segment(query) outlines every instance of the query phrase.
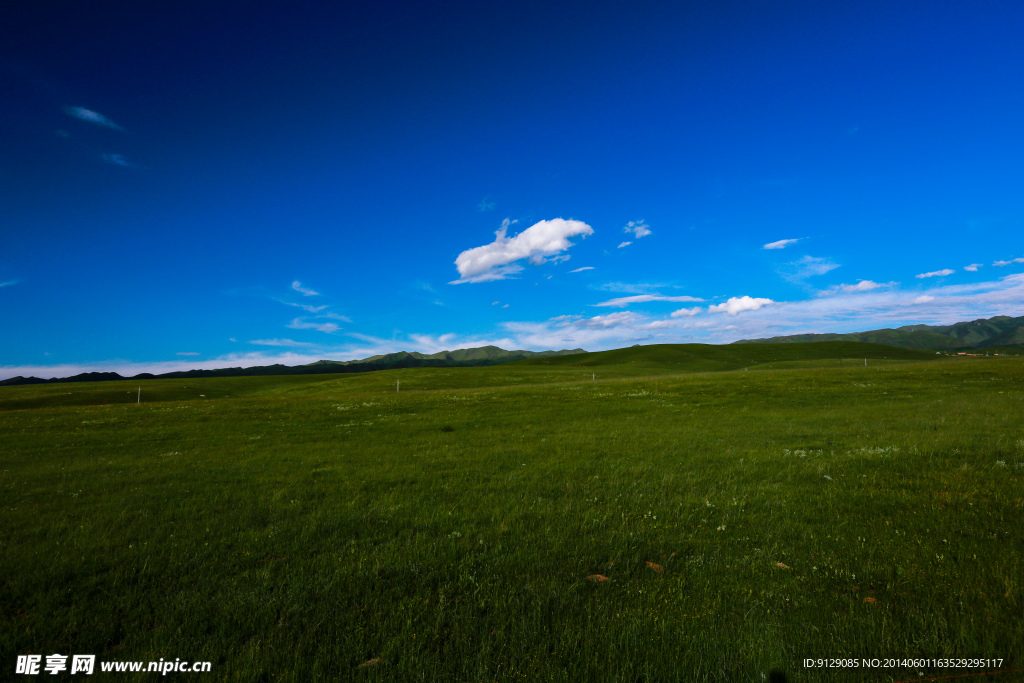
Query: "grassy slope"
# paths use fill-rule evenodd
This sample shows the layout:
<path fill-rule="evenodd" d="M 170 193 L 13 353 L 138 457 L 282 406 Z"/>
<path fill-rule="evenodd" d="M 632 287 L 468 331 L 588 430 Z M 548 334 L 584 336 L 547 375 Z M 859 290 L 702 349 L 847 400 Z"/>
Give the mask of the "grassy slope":
<path fill-rule="evenodd" d="M 143 382 L 143 405 L 133 405 L 135 386 L 53 385 L 0 390 L 0 548 L 0 662 L 26 652 L 96 653 L 102 659 L 184 658 L 213 661 L 215 677 L 236 680 L 384 679 L 391 680 L 754 680 L 776 667 L 797 680 L 904 680 L 916 670 L 807 672 L 799 664 L 804 657 L 1003 656 L 1005 669 L 1024 667 L 1020 624 L 1023 533 L 1020 524 L 1024 459 L 1024 365 L 1017 359 L 965 359 L 913 364 L 684 375 L 665 374 L 665 367 L 685 361 L 649 346 L 645 371 L 635 349 L 622 351 L 619 365 L 537 366 L 397 371 L 356 376 L 275 377 Z M 739 362 L 695 353 L 694 365 Z M 372 670 L 355 667 L 374 656 L 385 662 Z"/>

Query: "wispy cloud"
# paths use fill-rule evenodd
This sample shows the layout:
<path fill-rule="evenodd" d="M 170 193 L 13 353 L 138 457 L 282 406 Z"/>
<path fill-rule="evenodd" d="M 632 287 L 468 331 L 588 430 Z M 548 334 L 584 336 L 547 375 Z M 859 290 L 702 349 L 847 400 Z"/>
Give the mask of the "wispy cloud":
<path fill-rule="evenodd" d="M 121 154 L 103 154 L 101 157 L 102 161 L 109 164 L 132 168 L 136 167 L 136 165 L 129 161 Z"/>
<path fill-rule="evenodd" d="M 336 320 L 344 322 L 351 323 L 352 321 L 350 318 L 344 315 L 332 312 L 328 312 L 326 313 L 322 313 L 316 316 L 318 318 L 324 318 Z"/>
<path fill-rule="evenodd" d="M 696 315 L 702 311 L 702 308 L 698 306 L 698 307 L 678 309 L 670 314 L 671 319 L 672 318 L 691 317 Z"/>
<path fill-rule="evenodd" d="M 279 302 L 287 305 L 300 308 L 310 313 L 318 313 L 328 308 L 328 305 L 322 305 L 318 306 L 308 305 L 285 301 L 278 299 Z"/>
<path fill-rule="evenodd" d="M 663 283 L 634 283 L 608 282 L 594 287 L 597 289 L 605 291 L 629 293 L 639 294 L 650 293 L 655 290 L 670 286 L 669 284 Z"/>
<path fill-rule="evenodd" d="M 650 316 L 625 310 L 590 318 L 579 316 L 559 316 L 543 321 L 512 321 L 501 324 L 503 332 L 487 338 L 419 335 L 397 339 L 382 339 L 349 332 L 348 336 L 362 341 L 358 344 L 320 345 L 286 339 L 255 339 L 249 344 L 282 349 L 273 353 L 258 351 L 235 353 L 208 360 L 194 360 L 189 357 L 146 363 L 117 360 L 86 364 L 0 366 L 0 380 L 15 376 L 64 377 L 90 371 L 113 371 L 128 376 L 143 372 L 159 373 L 192 369 L 209 369 L 272 364 L 299 365 L 325 358 L 348 360 L 403 350 L 433 352 L 438 350 L 476 347 L 492 344 L 502 348 L 539 350 L 582 347 L 591 350 L 618 348 L 637 343 L 726 343 L 740 339 L 820 332 L 851 332 L 913 324 L 944 324 L 998 315 L 1019 316 L 1024 314 L 1024 273 L 1015 273 L 996 280 L 966 284 L 934 286 L 923 290 L 906 291 L 893 287 L 790 302 L 778 301 L 736 316 L 708 314 L 702 311 L 674 316 Z"/>
<path fill-rule="evenodd" d="M 0 287 L 4 287 L 11 286 L 16 284 L 20 281 L 16 279 L 14 280 L 7 281 L 3 282 L 0 282 Z"/>
<path fill-rule="evenodd" d="M 479 211 L 484 212 L 490 211 L 495 208 L 495 204 L 492 200 L 491 202 L 489 197 L 486 197 L 478 203 L 477 207 Z"/>
<path fill-rule="evenodd" d="M 744 296 L 740 297 L 731 297 L 724 304 L 713 305 L 708 307 L 709 312 L 716 312 L 725 313 L 731 316 L 735 316 L 742 312 L 757 310 L 764 306 L 776 303 L 772 300 L 767 298 L 753 298 L 749 296 Z"/>
<path fill-rule="evenodd" d="M 298 348 L 305 347 L 309 348 L 314 347 L 318 347 L 321 345 L 313 343 L 296 341 L 297 340 L 274 338 L 276 339 L 263 339 L 249 340 L 247 343 L 256 345 L 278 347 L 294 347 Z"/>
<path fill-rule="evenodd" d="M 954 273 L 955 271 L 949 268 L 945 269 L 934 271 L 918 274 L 915 277 L 919 279 L 922 279 L 934 277 L 941 277 L 950 275 Z"/>
<path fill-rule="evenodd" d="M 626 297 L 620 297 L 605 301 L 594 305 L 600 307 L 624 307 L 634 303 L 642 303 L 655 301 L 678 302 L 695 302 L 704 301 L 704 299 L 690 296 L 666 296 L 655 294 L 643 294 Z"/>
<path fill-rule="evenodd" d="M 879 283 L 868 280 L 861 280 L 854 284 L 850 285 L 846 284 L 835 285 L 827 289 L 817 293 L 818 296 L 830 296 L 841 293 L 849 293 L 864 292 L 886 287 L 898 286 L 899 282 Z"/>
<path fill-rule="evenodd" d="M 341 328 L 338 325 L 333 323 L 322 323 L 308 322 L 302 318 L 294 318 L 287 326 L 288 328 L 295 329 L 304 329 L 315 330 L 327 333 L 332 333 Z"/>
<path fill-rule="evenodd" d="M 302 287 L 301 282 L 296 280 L 292 282 L 291 288 L 295 291 L 299 292 L 305 296 L 318 296 L 321 294 L 311 289 Z"/>
<path fill-rule="evenodd" d="M 475 276 L 461 278 L 457 280 L 449 282 L 449 284 L 479 283 L 507 279 L 523 271 L 523 266 L 515 264 L 510 264 L 504 266 L 496 267 Z"/>
<path fill-rule="evenodd" d="M 840 267 L 840 264 L 833 263 L 829 258 L 806 255 L 800 259 L 784 264 L 777 272 L 785 279 L 796 284 L 804 284 L 805 280 L 811 277 L 822 275 Z"/>
<path fill-rule="evenodd" d="M 635 323 L 642 318 L 633 312 L 623 311 L 602 315 L 594 316 L 589 318 L 578 316 L 560 316 L 559 325 L 565 327 L 573 327 L 581 329 L 609 329 Z"/>
<path fill-rule="evenodd" d="M 621 249 L 632 244 L 632 241 L 624 241 L 619 244 L 617 248 Z"/>
<path fill-rule="evenodd" d="M 1024 263 L 1024 258 L 1019 257 L 1009 260 L 999 260 L 994 262 L 993 265 L 998 267 L 1002 267 L 1016 263 Z"/>
<path fill-rule="evenodd" d="M 594 269 L 594 267 L 588 266 L 584 266 L 586 267 L 582 267 L 569 271 L 571 273 L 575 273 Z"/>
<path fill-rule="evenodd" d="M 181 356 L 195 356 L 202 355 L 198 352 L 177 352 L 176 355 Z"/>
<path fill-rule="evenodd" d="M 697 310 L 692 315 L 684 308 L 678 315 L 655 316 L 626 312 L 590 319 L 573 316 L 560 316 L 541 322 L 510 322 L 503 325 L 516 339 L 520 348 L 532 349 L 553 348 L 564 343 L 595 350 L 621 347 L 636 343 L 728 343 L 736 340 L 784 335 L 827 332 L 844 333 L 914 324 L 945 324 L 997 315 L 1020 316 L 1024 313 L 1024 272 L 993 281 L 960 285 L 944 285 L 923 290 L 905 291 L 893 286 L 858 292 L 841 292 L 829 297 L 815 297 L 799 301 L 777 301 L 740 311 L 744 297 L 734 297 L 732 307 L 738 314 L 729 316 L 730 302 L 716 306 L 714 311 Z"/>
<path fill-rule="evenodd" d="M 979 268 L 983 266 L 983 264 L 977 263 L 973 263 L 964 267 L 965 271 L 973 272 L 977 272 Z"/>
<path fill-rule="evenodd" d="M 461 278 L 448 284 L 457 284 L 504 279 L 522 270 L 515 262 L 524 259 L 535 265 L 551 261 L 560 261 L 568 258 L 561 253 L 573 246 L 570 237 L 591 235 L 594 231 L 590 226 L 580 221 L 557 218 L 539 222 L 511 238 L 506 236 L 507 229 L 516 221 L 504 220 L 500 229 L 495 232 L 495 240 L 491 243 L 464 251 L 456 258 L 455 263 Z"/>
<path fill-rule="evenodd" d="M 785 239 L 765 244 L 762 248 L 769 250 L 782 249 L 791 244 L 798 242 L 801 238 L 794 238 L 792 239 Z"/>
<path fill-rule="evenodd" d="M 123 128 L 98 112 L 77 106 L 73 107 L 65 107 L 65 113 L 77 119 L 115 130 L 123 130 Z"/>
<path fill-rule="evenodd" d="M 638 239 L 646 236 L 652 234 L 647 224 L 642 220 L 635 221 L 629 221 L 623 229 L 624 233 L 631 233 Z"/>

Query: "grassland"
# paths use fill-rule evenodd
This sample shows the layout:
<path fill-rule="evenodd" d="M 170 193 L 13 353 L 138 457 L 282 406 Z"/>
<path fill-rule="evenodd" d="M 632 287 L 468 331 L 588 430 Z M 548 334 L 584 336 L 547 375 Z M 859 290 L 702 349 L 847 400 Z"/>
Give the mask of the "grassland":
<path fill-rule="evenodd" d="M 691 680 L 903 680 L 996 671 L 970 680 L 1019 681 L 1024 664 L 1021 581 L 1024 576 L 1024 362 L 1018 358 L 916 360 L 880 352 L 867 365 L 810 349 L 801 356 L 735 357 L 711 368 L 708 354 L 646 348 L 481 368 L 416 369 L 356 375 L 166 380 L 139 382 L 9 387 L 0 392 L 0 678 L 8 678 L 18 653 L 96 654 L 100 660 L 209 659 L 212 680 L 640 681 Z M 804 658 L 1002 658 L 1002 668 L 806 669 Z M 776 354 L 799 345 L 752 345 Z"/>

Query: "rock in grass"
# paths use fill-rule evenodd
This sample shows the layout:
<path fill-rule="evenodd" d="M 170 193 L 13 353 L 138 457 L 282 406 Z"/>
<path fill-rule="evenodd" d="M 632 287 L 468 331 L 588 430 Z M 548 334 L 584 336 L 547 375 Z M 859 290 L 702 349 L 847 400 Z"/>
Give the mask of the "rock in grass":
<path fill-rule="evenodd" d="M 374 667 L 379 665 L 383 663 L 383 659 L 379 657 L 374 657 L 358 665 L 357 668 L 363 668 Z"/>

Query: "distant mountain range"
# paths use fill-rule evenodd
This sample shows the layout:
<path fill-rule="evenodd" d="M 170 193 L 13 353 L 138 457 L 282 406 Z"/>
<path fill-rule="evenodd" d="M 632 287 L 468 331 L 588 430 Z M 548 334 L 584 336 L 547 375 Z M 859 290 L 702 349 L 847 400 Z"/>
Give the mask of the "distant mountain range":
<path fill-rule="evenodd" d="M 0 382 L 0 386 L 65 382 L 82 382 L 139 379 L 349 373 L 404 368 L 429 367 L 463 367 L 486 366 L 536 358 L 587 353 L 582 349 L 534 352 L 522 350 L 508 351 L 495 346 L 445 351 L 429 355 L 415 352 L 400 352 L 349 361 L 322 360 L 302 366 L 274 365 L 171 372 L 156 375 L 147 373 L 126 377 L 114 372 L 91 372 L 63 378 L 14 377 Z M 826 341 L 863 342 L 907 349 L 959 351 L 1002 348 L 1024 350 L 1024 317 L 997 316 L 992 318 L 941 326 L 915 325 L 844 334 L 808 334 L 739 340 L 733 344 L 777 344 Z"/>
<path fill-rule="evenodd" d="M 112 381 L 130 379 L 191 378 L 237 376 L 328 374 L 335 373 L 350 373 L 403 368 L 430 367 L 470 367 L 494 365 L 533 358 L 585 353 L 584 349 L 535 352 L 523 350 L 508 351 L 495 346 L 486 346 L 477 348 L 444 351 L 428 355 L 415 352 L 402 352 L 372 356 L 364 359 L 347 361 L 320 360 L 310 364 L 297 366 L 274 365 L 170 372 L 161 374 L 142 373 L 127 378 L 115 372 L 96 372 L 82 373 L 71 377 L 45 379 L 20 376 L 0 381 L 0 386 L 66 382 Z"/>
<path fill-rule="evenodd" d="M 982 319 L 942 326 L 915 325 L 845 334 L 805 334 L 756 339 L 738 340 L 735 344 L 766 343 L 772 344 L 825 341 L 853 341 L 874 343 L 910 349 L 963 351 L 971 349 L 989 349 L 994 347 L 1024 349 L 1024 317 L 997 316 L 987 319 Z"/>

